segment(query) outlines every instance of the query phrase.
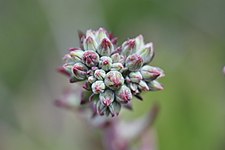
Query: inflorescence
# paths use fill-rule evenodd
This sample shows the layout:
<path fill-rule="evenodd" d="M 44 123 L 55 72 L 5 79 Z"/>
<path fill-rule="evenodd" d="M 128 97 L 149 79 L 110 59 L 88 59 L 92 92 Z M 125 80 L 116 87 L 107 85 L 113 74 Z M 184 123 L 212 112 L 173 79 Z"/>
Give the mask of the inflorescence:
<path fill-rule="evenodd" d="M 164 76 L 163 70 L 157 67 L 148 65 L 154 57 L 153 45 L 150 43 L 145 44 L 142 34 L 133 39 L 129 39 L 122 44 L 122 46 L 117 46 L 117 38 L 103 28 L 99 28 L 97 31 L 87 30 L 86 34 L 79 32 L 80 44 L 80 48 L 70 48 L 69 53 L 64 56 L 65 63 L 58 71 L 68 76 L 71 83 L 82 81 L 84 81 L 83 88 L 91 93 L 86 99 L 82 98 L 81 100 L 81 104 L 90 104 L 94 114 L 110 116 L 118 115 L 121 109 L 121 106 L 126 106 L 130 104 L 133 96 L 142 99 L 140 95 L 142 91 L 153 91 L 162 90 L 163 86 L 156 80 Z"/>

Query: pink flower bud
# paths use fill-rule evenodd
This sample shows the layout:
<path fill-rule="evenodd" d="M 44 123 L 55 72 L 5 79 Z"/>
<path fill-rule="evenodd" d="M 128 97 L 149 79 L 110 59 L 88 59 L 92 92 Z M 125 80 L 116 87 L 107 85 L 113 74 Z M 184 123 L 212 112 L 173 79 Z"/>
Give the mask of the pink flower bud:
<path fill-rule="evenodd" d="M 151 81 L 164 76 L 164 74 L 163 70 L 157 67 L 149 66 L 150 65 L 147 65 L 143 66 L 140 70 L 140 71 L 145 81 Z"/>
<path fill-rule="evenodd" d="M 131 72 L 129 75 L 129 80 L 130 78 L 131 82 L 138 83 L 142 80 L 142 76 L 140 72 Z"/>
<path fill-rule="evenodd" d="M 105 38 L 101 41 L 101 43 L 98 49 L 97 50 L 98 53 L 102 56 L 109 56 L 114 49 L 113 45 L 109 39 Z"/>
<path fill-rule="evenodd" d="M 84 64 L 80 63 L 75 63 L 72 69 L 75 77 L 80 80 L 84 80 L 86 77 L 86 73 L 88 69 L 87 68 Z"/>
<path fill-rule="evenodd" d="M 153 45 L 152 43 L 149 43 L 147 44 L 141 49 L 136 52 L 136 53 L 142 57 L 144 62 L 144 63 L 148 63 L 152 60 L 154 56 Z"/>
<path fill-rule="evenodd" d="M 99 55 L 95 52 L 91 50 L 88 50 L 84 52 L 83 57 L 83 63 L 87 65 L 89 67 L 91 67 L 97 65 L 99 61 Z"/>
<path fill-rule="evenodd" d="M 95 70 L 94 74 L 95 78 L 97 78 L 99 80 L 103 80 L 105 78 L 106 74 L 104 70 L 100 69 L 96 70 Z"/>
<path fill-rule="evenodd" d="M 121 73 L 117 71 L 109 71 L 106 75 L 104 82 L 105 82 L 105 85 L 111 89 L 116 90 L 114 89 L 119 89 L 124 83 L 124 79 Z"/>
<path fill-rule="evenodd" d="M 134 54 L 129 56 L 128 56 L 126 60 L 126 67 L 131 71 L 136 71 L 142 67 L 143 63 L 143 59 L 140 55 L 136 54 Z"/>
<path fill-rule="evenodd" d="M 97 81 L 93 83 L 91 87 L 92 87 L 92 89 L 93 93 L 98 94 L 104 92 L 105 88 L 105 85 L 103 81 Z"/>
<path fill-rule="evenodd" d="M 102 56 L 100 59 L 99 66 L 100 67 L 104 70 L 106 71 L 110 70 L 112 63 L 112 59 L 110 57 L 106 56 Z"/>
<path fill-rule="evenodd" d="M 83 43 L 84 50 L 91 50 L 96 51 L 97 47 L 97 44 L 93 37 L 89 36 L 87 37 L 86 37 Z"/>
<path fill-rule="evenodd" d="M 122 102 L 122 103 L 126 103 L 132 99 L 132 95 L 131 91 L 127 86 L 123 85 L 117 92 L 116 90 L 116 100 Z"/>
<path fill-rule="evenodd" d="M 163 90 L 164 88 L 163 87 L 158 81 L 154 80 L 148 83 L 149 89 L 150 91 L 154 91 Z"/>

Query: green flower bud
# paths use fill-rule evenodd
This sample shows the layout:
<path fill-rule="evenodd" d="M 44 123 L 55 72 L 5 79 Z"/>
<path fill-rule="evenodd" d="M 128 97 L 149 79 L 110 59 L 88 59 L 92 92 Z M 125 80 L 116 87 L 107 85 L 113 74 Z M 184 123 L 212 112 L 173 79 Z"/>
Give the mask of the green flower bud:
<path fill-rule="evenodd" d="M 163 87 L 158 81 L 154 80 L 150 82 L 149 81 L 148 86 L 150 91 L 154 91 L 163 90 L 164 88 Z"/>
<path fill-rule="evenodd" d="M 103 39 L 108 38 L 107 33 L 107 31 L 105 29 L 101 28 L 99 28 L 96 32 L 96 40 L 99 44 Z"/>
<path fill-rule="evenodd" d="M 104 80 L 106 86 L 113 90 L 118 89 L 124 84 L 124 79 L 121 73 L 117 71 L 109 71 L 106 75 L 105 80 L 105 82 Z"/>
<path fill-rule="evenodd" d="M 141 80 L 138 85 L 138 88 L 143 91 L 148 91 L 149 89 L 149 88 L 146 82 L 142 80 Z"/>
<path fill-rule="evenodd" d="M 112 59 L 110 57 L 106 56 L 102 56 L 100 59 L 99 66 L 100 67 L 104 70 L 106 71 L 110 70 L 112 63 Z"/>
<path fill-rule="evenodd" d="M 136 45 L 136 49 L 139 50 L 144 47 L 144 39 L 142 35 L 140 35 L 136 37 L 135 40 Z"/>
<path fill-rule="evenodd" d="M 96 51 L 97 47 L 97 44 L 93 37 L 89 36 L 85 38 L 83 44 L 84 50 L 91 50 Z"/>
<path fill-rule="evenodd" d="M 96 79 L 94 76 L 89 76 L 88 78 L 88 82 L 92 84 L 93 83 L 97 80 Z"/>
<path fill-rule="evenodd" d="M 114 100 L 114 92 L 111 90 L 106 90 L 102 93 L 100 93 L 99 98 L 102 103 L 103 104 L 108 107 L 109 105 L 110 107 L 110 105 Z"/>
<path fill-rule="evenodd" d="M 83 59 L 82 59 L 84 64 L 85 64 L 89 67 L 96 66 L 98 64 L 99 60 L 99 55 L 95 52 L 91 50 L 86 50 L 88 51 L 85 51 L 83 55 Z"/>
<path fill-rule="evenodd" d="M 134 39 L 130 39 L 126 41 L 122 44 L 122 50 L 121 54 L 125 57 L 127 57 L 132 54 L 136 51 L 136 44 Z"/>
<path fill-rule="evenodd" d="M 88 69 L 84 64 L 77 62 L 79 63 L 75 63 L 73 66 L 72 70 L 75 77 L 80 80 L 84 80 L 86 77 L 86 73 Z"/>
<path fill-rule="evenodd" d="M 128 56 L 126 60 L 126 67 L 131 71 L 136 71 L 142 67 L 143 63 L 143 59 L 140 55 L 136 54 L 131 54 L 133 55 Z"/>
<path fill-rule="evenodd" d="M 140 70 L 140 71 L 145 81 L 151 81 L 164 76 L 164 74 L 163 70 L 157 67 L 153 67 L 148 65 L 143 66 Z"/>
<path fill-rule="evenodd" d="M 102 116 L 103 114 L 104 116 L 106 109 L 107 111 L 107 107 L 99 100 L 96 104 L 96 108 L 97 114 Z"/>
<path fill-rule="evenodd" d="M 61 67 L 60 67 L 56 70 L 59 70 L 57 71 L 69 77 L 72 77 L 70 76 L 74 74 L 73 73 L 72 69 L 73 65 L 69 64 L 65 64 Z"/>
<path fill-rule="evenodd" d="M 121 104 L 119 102 L 115 101 L 113 101 L 113 102 L 109 107 L 110 112 L 112 116 L 118 116 L 121 109 Z"/>
<path fill-rule="evenodd" d="M 124 56 L 119 54 L 120 53 L 116 53 L 111 56 L 113 63 L 119 63 L 124 64 Z"/>
<path fill-rule="evenodd" d="M 142 49 L 141 49 L 136 52 L 136 53 L 142 57 L 144 62 L 144 63 L 148 63 L 153 59 L 154 53 L 153 48 L 153 44 L 151 43 L 146 44 Z"/>
<path fill-rule="evenodd" d="M 132 99 L 132 95 L 131 91 L 127 86 L 123 85 L 117 92 L 116 90 L 116 100 L 123 103 L 126 103 Z"/>
<path fill-rule="evenodd" d="M 129 74 L 129 78 L 131 82 L 138 83 L 142 80 L 142 76 L 140 72 L 132 72 Z"/>
<path fill-rule="evenodd" d="M 141 92 L 138 90 L 138 85 L 135 83 L 128 83 L 128 87 L 131 89 L 132 93 L 137 94 Z"/>
<path fill-rule="evenodd" d="M 101 44 L 100 44 L 98 49 L 97 50 L 98 53 L 102 56 L 109 56 L 114 49 L 114 47 L 110 40 L 108 38 L 104 38 L 101 42 Z"/>
<path fill-rule="evenodd" d="M 76 51 L 72 51 L 71 50 L 70 55 L 72 59 L 72 60 L 77 62 L 78 61 L 82 61 L 83 56 L 84 52 L 83 50 L 74 50 Z"/>
<path fill-rule="evenodd" d="M 93 83 L 91 87 L 92 87 L 92 89 L 93 93 L 98 94 L 104 92 L 105 88 L 105 85 L 103 81 L 97 81 Z"/>
<path fill-rule="evenodd" d="M 97 78 L 99 80 L 103 80 L 105 78 L 106 74 L 104 70 L 100 69 L 96 70 L 95 70 L 94 74 L 95 78 Z"/>
<path fill-rule="evenodd" d="M 122 72 L 124 70 L 124 66 L 120 63 L 113 63 L 111 66 L 111 70 L 113 71 L 117 71 Z"/>

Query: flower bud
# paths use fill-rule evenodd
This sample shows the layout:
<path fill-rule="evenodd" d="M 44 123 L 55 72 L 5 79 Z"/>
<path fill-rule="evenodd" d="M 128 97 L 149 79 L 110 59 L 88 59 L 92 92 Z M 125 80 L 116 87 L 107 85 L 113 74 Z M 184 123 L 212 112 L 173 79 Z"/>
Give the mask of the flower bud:
<path fill-rule="evenodd" d="M 101 42 L 101 44 L 100 44 L 98 49 L 97 50 L 98 53 L 102 56 L 109 56 L 114 49 L 114 47 L 110 40 L 108 38 L 104 38 Z"/>
<path fill-rule="evenodd" d="M 106 74 L 104 70 L 100 69 L 96 70 L 95 70 L 94 74 L 95 78 L 97 78 L 99 80 L 103 80 L 105 78 Z"/>
<path fill-rule="evenodd" d="M 163 87 L 158 81 L 154 80 L 150 82 L 149 81 L 148 86 L 150 91 L 154 91 L 163 90 L 164 88 Z"/>
<path fill-rule="evenodd" d="M 97 80 L 96 79 L 94 76 L 89 76 L 88 78 L 88 82 L 92 84 L 93 83 Z"/>
<path fill-rule="evenodd" d="M 113 116 L 118 116 L 121 109 L 121 104 L 119 102 L 115 101 L 113 101 L 113 102 L 109 107 L 110 112 L 113 118 Z"/>
<path fill-rule="evenodd" d="M 99 42 L 100 43 L 103 39 L 108 38 L 107 35 L 107 31 L 103 28 L 99 28 L 96 32 L 96 38 L 97 42 Z"/>
<path fill-rule="evenodd" d="M 98 115 L 104 116 L 102 115 L 104 115 L 106 110 L 107 110 L 107 107 L 99 100 L 96 105 L 96 109 L 98 110 L 96 110 Z"/>
<path fill-rule="evenodd" d="M 132 92 L 132 93 L 137 94 L 141 92 L 138 90 L 138 85 L 135 83 L 129 83 L 128 85 Z"/>
<path fill-rule="evenodd" d="M 122 72 L 124 68 L 124 66 L 120 63 L 113 63 L 111 66 L 111 70 L 113 71 L 117 71 Z"/>
<path fill-rule="evenodd" d="M 144 62 L 145 63 L 149 63 L 152 59 L 154 55 L 153 46 L 153 44 L 151 43 L 146 44 L 142 49 L 141 49 L 136 52 L 136 53 L 142 57 Z"/>
<path fill-rule="evenodd" d="M 123 85 L 117 92 L 116 90 L 116 100 L 122 102 L 122 103 L 126 103 L 132 99 L 132 94 L 130 90 L 127 86 Z"/>
<path fill-rule="evenodd" d="M 91 67 L 97 65 L 99 61 L 99 55 L 95 52 L 91 50 L 86 50 L 88 51 L 85 51 L 83 55 L 83 59 L 82 59 L 84 64 L 85 64 L 89 67 Z"/>
<path fill-rule="evenodd" d="M 113 90 L 118 89 L 124 84 L 124 79 L 121 73 L 117 71 L 109 71 L 106 75 L 106 76 L 104 81 L 106 86 Z"/>
<path fill-rule="evenodd" d="M 112 63 L 112 59 L 111 58 L 107 56 L 104 56 L 100 58 L 99 67 L 103 68 L 102 69 L 106 71 L 110 70 Z"/>
<path fill-rule="evenodd" d="M 126 60 L 126 67 L 131 71 L 137 71 L 140 67 L 141 69 L 141 67 L 143 64 L 143 59 L 140 55 L 136 54 L 131 54 L 133 55 L 128 56 Z"/>
<path fill-rule="evenodd" d="M 72 58 L 70 54 L 66 54 L 65 56 L 64 54 L 63 60 L 67 63 L 68 63 L 72 61 Z"/>
<path fill-rule="evenodd" d="M 146 82 L 142 80 L 141 80 L 138 85 L 138 88 L 143 91 L 148 91 L 149 89 L 149 88 Z"/>
<path fill-rule="evenodd" d="M 163 70 L 157 67 L 153 67 L 148 65 L 143 66 L 140 70 L 140 71 L 145 81 L 151 81 L 164 76 L 164 74 Z"/>
<path fill-rule="evenodd" d="M 97 44 L 95 40 L 94 41 L 94 37 L 88 36 L 87 36 L 84 41 L 83 44 L 84 50 L 91 50 L 96 51 L 97 47 Z"/>
<path fill-rule="evenodd" d="M 120 53 L 116 53 L 111 56 L 113 63 L 119 63 L 124 64 L 124 56 L 119 54 Z"/>
<path fill-rule="evenodd" d="M 129 75 L 130 81 L 135 83 L 139 83 L 142 79 L 142 76 L 140 72 L 131 72 Z"/>
<path fill-rule="evenodd" d="M 75 62 L 80 61 L 82 60 L 84 52 L 83 50 L 74 50 L 76 51 L 71 51 L 70 54 L 71 57 Z"/>
<path fill-rule="evenodd" d="M 87 68 L 84 64 L 80 63 L 75 63 L 72 69 L 73 71 L 74 76 L 78 79 L 80 80 L 84 80 L 86 77 L 86 73 L 88 69 Z"/>
<path fill-rule="evenodd" d="M 140 35 L 135 38 L 136 48 L 138 50 L 144 47 L 144 39 L 142 35 Z"/>
<path fill-rule="evenodd" d="M 108 107 L 114 100 L 114 95 L 113 91 L 109 90 L 106 90 L 102 93 L 100 93 L 99 98 L 100 100 L 104 105 Z"/>
<path fill-rule="evenodd" d="M 126 41 L 122 44 L 122 52 L 121 52 L 123 56 L 127 57 L 132 54 L 136 51 L 136 44 L 134 39 L 130 39 Z"/>
<path fill-rule="evenodd" d="M 103 81 L 97 81 L 93 83 L 91 87 L 92 87 L 92 89 L 93 93 L 98 94 L 104 92 L 105 88 L 105 85 Z"/>
<path fill-rule="evenodd" d="M 58 68 L 57 71 L 69 77 L 73 74 L 71 67 L 72 69 L 72 65 L 68 64 L 64 64 L 64 65 Z"/>

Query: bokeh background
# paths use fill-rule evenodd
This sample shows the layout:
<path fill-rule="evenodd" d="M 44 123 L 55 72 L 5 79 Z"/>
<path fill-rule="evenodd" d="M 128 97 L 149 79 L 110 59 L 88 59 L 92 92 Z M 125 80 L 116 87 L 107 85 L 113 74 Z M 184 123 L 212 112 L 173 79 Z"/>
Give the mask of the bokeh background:
<path fill-rule="evenodd" d="M 70 85 L 65 77 L 59 74 L 54 70 L 63 63 L 61 57 L 65 54 L 68 47 L 78 46 L 77 30 L 97 29 L 102 26 L 113 32 L 119 39 L 119 43 L 143 33 L 146 42 L 153 41 L 156 55 L 152 64 L 165 69 L 166 77 L 160 81 L 166 86 L 164 91 L 144 94 L 144 102 L 135 101 L 133 112 L 124 111 L 122 115 L 125 119 L 131 120 L 146 113 L 156 100 L 160 105 L 161 110 L 154 127 L 157 131 L 158 146 L 160 150 L 225 150 L 225 75 L 221 72 L 225 62 L 225 0 L 190 0 L 186 1 L 176 0 L 165 1 L 159 0 L 0 0 L 0 150 L 96 150 L 102 149 L 99 130 L 94 130 L 82 122 L 74 113 L 56 108 L 53 104 L 54 99 L 60 96 L 62 90 Z"/>

